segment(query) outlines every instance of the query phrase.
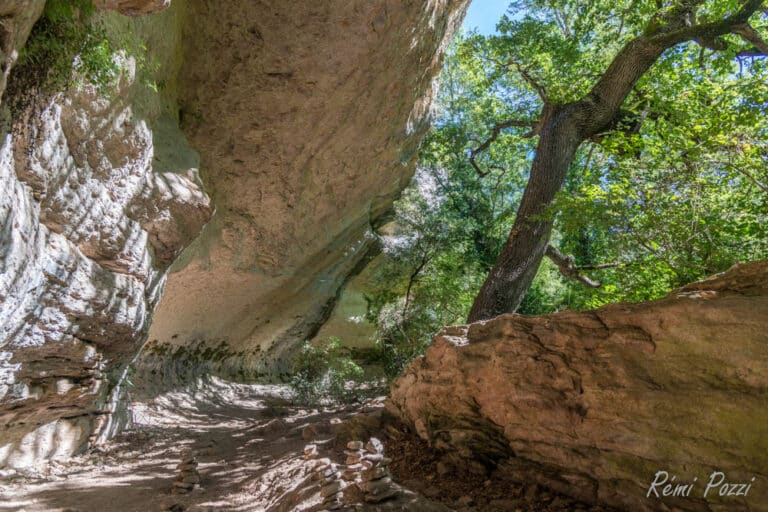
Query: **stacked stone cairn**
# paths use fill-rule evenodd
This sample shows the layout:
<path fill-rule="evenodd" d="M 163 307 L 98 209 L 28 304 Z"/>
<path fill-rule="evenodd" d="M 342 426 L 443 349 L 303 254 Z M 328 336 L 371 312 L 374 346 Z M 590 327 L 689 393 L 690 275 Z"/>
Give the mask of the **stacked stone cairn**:
<path fill-rule="evenodd" d="M 365 454 L 364 445 L 363 441 L 351 441 L 347 443 L 347 449 L 345 450 L 346 458 L 346 468 L 342 474 L 342 478 L 348 482 L 355 483 L 359 481 L 360 474 L 364 467 L 362 460 Z"/>
<path fill-rule="evenodd" d="M 177 465 L 178 475 L 173 483 L 173 492 L 177 494 L 184 494 L 191 491 L 200 484 L 200 477 L 197 468 L 198 464 L 194 452 L 190 449 L 186 449 L 182 451 L 181 463 Z"/>
<path fill-rule="evenodd" d="M 384 456 L 384 448 L 382 442 L 376 438 L 372 438 L 365 444 L 361 441 L 350 441 L 345 452 L 347 456 L 346 462 L 347 466 L 341 477 L 350 482 L 355 482 L 363 493 L 365 501 L 371 503 L 379 503 L 397 496 L 398 492 L 392 482 L 391 476 L 388 467 L 392 460 Z"/>
<path fill-rule="evenodd" d="M 323 510 L 336 510 L 340 509 L 344 506 L 343 497 L 343 492 L 347 485 L 345 481 L 341 480 L 337 466 L 327 458 L 319 458 L 319 453 L 316 445 L 310 444 L 305 447 L 304 452 L 304 460 L 315 460 L 312 468 L 313 478 L 320 481 L 320 494 L 323 499 L 322 504 Z"/>

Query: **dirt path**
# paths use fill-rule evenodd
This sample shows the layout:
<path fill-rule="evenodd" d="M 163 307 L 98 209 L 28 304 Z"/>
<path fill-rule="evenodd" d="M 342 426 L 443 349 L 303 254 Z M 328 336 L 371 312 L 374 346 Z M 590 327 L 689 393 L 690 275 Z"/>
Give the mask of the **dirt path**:
<path fill-rule="evenodd" d="M 304 446 L 315 442 L 323 456 L 341 464 L 345 456 L 336 438 L 364 440 L 373 433 L 385 441 L 387 454 L 393 458 L 392 471 L 399 490 L 399 498 L 374 506 L 359 503 L 348 511 L 401 510 L 416 512 L 542 512 L 605 511 L 599 507 L 590 507 L 535 485 L 514 484 L 465 465 L 447 467 L 439 455 L 413 436 L 399 431 L 384 433 L 379 418 L 381 402 L 324 410 L 291 406 L 286 387 L 232 384 L 215 380 L 198 390 L 168 393 L 148 403 L 133 403 L 134 428 L 110 442 L 103 450 L 22 473 L 0 472 L 0 512 L 130 512 L 181 511 L 252 512 L 313 512 L 322 508 L 318 484 L 311 476 L 312 461 L 303 460 Z M 197 456 L 201 485 L 189 494 L 172 494 L 177 465 L 185 449 L 192 449 Z"/>
<path fill-rule="evenodd" d="M 0 477 L 0 511 L 92 512 L 145 512 L 167 510 L 177 503 L 177 510 L 249 512 L 267 510 L 304 482 L 304 467 L 300 456 L 305 443 L 301 431 L 308 425 L 331 425 L 352 414 L 354 410 L 315 410 L 292 407 L 286 399 L 285 387 L 229 384 L 218 381 L 194 393 L 182 392 L 166 394 L 148 404 L 136 404 L 134 411 L 137 427 L 115 439 L 101 452 L 75 458 L 64 463 L 53 463 L 36 471 Z M 175 495 L 170 492 L 181 453 L 185 447 L 191 447 L 198 455 L 202 486 L 188 495 Z"/>

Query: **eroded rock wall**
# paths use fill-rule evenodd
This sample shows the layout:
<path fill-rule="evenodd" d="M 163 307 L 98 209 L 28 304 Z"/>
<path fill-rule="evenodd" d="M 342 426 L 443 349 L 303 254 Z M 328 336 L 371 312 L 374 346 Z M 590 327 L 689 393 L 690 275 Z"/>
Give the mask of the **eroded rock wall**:
<path fill-rule="evenodd" d="M 768 261 L 736 266 L 724 273 L 672 292 L 668 297 L 650 303 L 609 305 L 594 311 L 561 313 L 537 317 L 504 315 L 488 321 L 446 329 L 436 336 L 425 357 L 416 360 L 393 386 L 389 408 L 439 450 L 499 467 L 515 480 L 537 481 L 580 499 L 637 511 L 768 511 Z M 646 497 L 658 471 L 665 471 L 683 485 L 698 479 L 688 496 Z M 748 496 L 719 496 L 720 486 L 702 496 L 713 471 L 722 471 L 728 483 L 752 483 Z"/>
<path fill-rule="evenodd" d="M 168 9 L 168 0 L 97 0 L 96 6 L 119 13 L 100 15 L 116 40 L 138 40 L 148 47 L 144 68 L 125 56 L 120 84 L 106 95 L 87 86 L 44 96 L 17 86 L 25 99 L 11 110 L 4 106 L 0 162 L 0 179 L 5 193 L 0 200 L 0 465 L 24 466 L 41 459 L 69 454 L 109 431 L 128 366 L 144 343 L 170 265 L 218 211 L 201 236 L 179 260 L 154 323 L 143 369 L 161 369 L 160 381 L 182 382 L 205 372 L 245 378 L 278 373 L 284 354 L 314 332 L 328 315 L 340 286 L 369 251 L 371 222 L 385 211 L 410 177 L 418 144 L 427 126 L 429 108 L 443 52 L 469 0 L 401 0 L 302 2 L 177 1 Z M 35 19 L 40 15 L 44 1 L 7 2 L 0 6 L 3 84 Z M 138 15 L 155 13 L 129 21 L 120 14 Z M 156 88 L 146 87 L 147 72 Z"/>
<path fill-rule="evenodd" d="M 184 35 L 184 63 L 181 74 L 183 127 L 202 158 L 206 188 L 211 191 L 217 212 L 201 237 L 188 249 L 174 269 L 152 325 L 146 363 L 160 374 L 169 374 L 162 362 L 170 352 L 191 362 L 172 366 L 194 373 L 204 366 L 229 377 L 249 378 L 279 373 L 290 349 L 311 335 L 328 314 L 339 286 L 367 251 L 372 239 L 368 232 L 372 221 L 386 211 L 412 175 L 416 148 L 427 126 L 429 108 L 443 52 L 466 7 L 467 0 L 332 0 L 320 2 L 218 2 L 191 0 Z"/>
<path fill-rule="evenodd" d="M 173 43 L 162 42 L 178 28 L 178 12 L 170 12 L 152 20 L 129 22 L 115 15 L 105 21 L 112 30 L 132 31 L 143 38 L 165 68 L 154 77 L 167 85 L 163 92 L 157 93 L 140 82 L 135 59 L 125 56 L 121 59 L 121 78 L 113 89 L 103 94 L 87 84 L 55 95 L 27 89 L 18 97 L 6 98 L 13 108 L 5 107 L 6 122 L 0 144 L 0 332 L 0 465 L 25 466 L 42 459 L 66 455 L 83 447 L 93 433 L 108 427 L 114 399 L 126 366 L 141 347 L 168 268 L 182 248 L 198 234 L 211 215 L 211 206 L 198 177 L 198 158 L 177 126 L 173 83 L 178 65 Z"/>

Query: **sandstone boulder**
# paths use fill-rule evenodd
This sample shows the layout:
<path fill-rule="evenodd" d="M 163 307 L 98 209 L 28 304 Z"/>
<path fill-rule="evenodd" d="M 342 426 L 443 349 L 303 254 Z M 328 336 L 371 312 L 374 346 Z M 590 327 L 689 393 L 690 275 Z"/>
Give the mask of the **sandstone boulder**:
<path fill-rule="evenodd" d="M 637 511 L 768 511 L 768 261 L 735 266 L 724 273 L 680 289 L 657 301 L 635 304 L 616 304 L 585 312 L 564 312 L 538 317 L 503 315 L 488 321 L 445 329 L 436 336 L 426 355 L 413 363 L 393 386 L 388 408 L 439 450 L 479 460 L 514 479 L 538 482 L 585 501 Z M 713 471 L 725 474 L 724 482 L 752 484 L 747 496 L 720 496 L 722 484 L 703 496 Z M 647 495 L 659 471 L 667 472 L 671 484 L 693 483 L 688 495 L 662 496 L 663 486 L 654 487 L 661 496 Z"/>

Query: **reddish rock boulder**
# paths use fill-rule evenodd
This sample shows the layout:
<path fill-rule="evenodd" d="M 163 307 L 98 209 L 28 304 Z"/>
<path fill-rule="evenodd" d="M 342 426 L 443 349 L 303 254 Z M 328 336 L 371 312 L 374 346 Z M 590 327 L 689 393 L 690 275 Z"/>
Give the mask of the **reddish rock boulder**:
<path fill-rule="evenodd" d="M 768 261 L 736 266 L 709 279 L 686 286 L 657 301 L 635 304 L 617 304 L 586 312 L 562 312 L 536 318 L 510 314 L 472 325 L 447 328 L 437 335 L 426 355 L 416 360 L 394 384 L 388 407 L 436 448 L 481 461 L 506 473 L 512 479 L 538 482 L 583 500 L 638 511 L 768 510 Z M 747 496 L 721 496 L 722 484 L 705 491 L 714 471 L 724 473 L 723 483 L 752 485 L 728 488 L 724 492 L 747 492 Z M 693 484 L 688 488 L 677 487 L 677 496 L 664 496 L 664 485 L 651 486 L 662 470 L 674 484 Z"/>

